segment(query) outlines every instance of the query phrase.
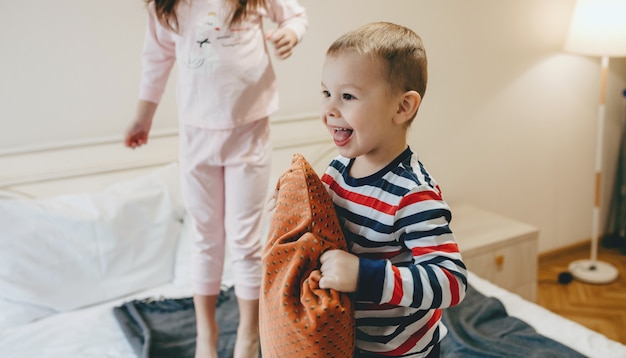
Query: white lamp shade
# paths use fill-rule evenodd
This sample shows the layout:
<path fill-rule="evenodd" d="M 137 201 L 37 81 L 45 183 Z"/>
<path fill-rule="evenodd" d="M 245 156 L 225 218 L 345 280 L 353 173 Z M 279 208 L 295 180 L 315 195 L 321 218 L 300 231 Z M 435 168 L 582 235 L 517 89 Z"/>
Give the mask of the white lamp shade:
<path fill-rule="evenodd" d="M 567 38 L 565 44 L 565 50 L 571 52 L 587 55 L 595 56 L 626 57 L 626 0 L 576 0 L 575 6 Z"/>

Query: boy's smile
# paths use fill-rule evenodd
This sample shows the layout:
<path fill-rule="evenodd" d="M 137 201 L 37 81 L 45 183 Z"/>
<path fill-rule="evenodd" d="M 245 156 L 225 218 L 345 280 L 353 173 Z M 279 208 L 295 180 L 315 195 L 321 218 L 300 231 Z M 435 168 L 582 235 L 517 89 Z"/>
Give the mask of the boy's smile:
<path fill-rule="evenodd" d="M 352 136 L 353 130 L 346 128 L 332 128 L 333 133 L 333 137 L 335 144 L 339 147 L 341 147 L 347 144 Z"/>

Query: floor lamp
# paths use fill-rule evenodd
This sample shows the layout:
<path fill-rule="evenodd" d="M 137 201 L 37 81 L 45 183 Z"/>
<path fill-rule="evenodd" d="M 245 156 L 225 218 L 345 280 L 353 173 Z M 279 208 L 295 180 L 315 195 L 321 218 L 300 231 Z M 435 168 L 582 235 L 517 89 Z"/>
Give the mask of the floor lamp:
<path fill-rule="evenodd" d="M 618 270 L 608 263 L 597 260 L 597 254 L 599 238 L 599 223 L 601 196 L 602 166 L 602 156 L 606 90 L 608 73 L 609 57 L 626 57 L 626 0 L 576 0 L 568 35 L 565 44 L 565 51 L 591 56 L 599 56 L 601 60 L 601 81 L 597 121 L 597 131 L 595 165 L 595 196 L 592 219 L 591 256 L 589 260 L 579 260 L 572 262 L 569 266 L 569 271 L 575 279 L 588 283 L 601 284 L 610 283 L 618 277 Z"/>

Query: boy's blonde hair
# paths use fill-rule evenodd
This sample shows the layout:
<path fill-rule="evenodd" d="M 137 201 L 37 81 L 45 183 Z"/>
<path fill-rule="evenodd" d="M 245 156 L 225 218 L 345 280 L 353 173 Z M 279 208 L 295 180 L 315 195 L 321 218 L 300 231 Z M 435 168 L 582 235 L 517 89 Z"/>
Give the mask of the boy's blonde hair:
<path fill-rule="evenodd" d="M 427 56 L 421 38 L 412 30 L 396 24 L 385 22 L 376 22 L 364 25 L 343 35 L 331 44 L 326 53 L 330 57 L 347 50 L 352 50 L 362 55 L 368 55 L 383 60 L 383 75 L 388 82 L 392 90 L 404 92 L 414 90 L 423 98 L 425 93 L 427 82 Z"/>

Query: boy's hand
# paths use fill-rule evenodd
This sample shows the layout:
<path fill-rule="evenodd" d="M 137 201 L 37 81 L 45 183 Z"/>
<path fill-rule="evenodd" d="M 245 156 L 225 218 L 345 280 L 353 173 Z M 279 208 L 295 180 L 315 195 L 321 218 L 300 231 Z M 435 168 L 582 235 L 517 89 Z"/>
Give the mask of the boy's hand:
<path fill-rule="evenodd" d="M 286 28 L 278 28 L 267 31 L 266 36 L 266 40 L 270 41 L 274 47 L 276 56 L 280 59 L 285 59 L 291 56 L 292 50 L 298 42 L 298 38 L 293 30 Z"/>
<path fill-rule="evenodd" d="M 358 257 L 343 250 L 336 249 L 327 251 L 321 255 L 320 259 L 321 265 L 320 269 L 322 277 L 319 282 L 320 289 L 333 289 L 342 292 L 350 293 L 356 291 L 358 279 L 359 267 L 359 261 Z"/>

